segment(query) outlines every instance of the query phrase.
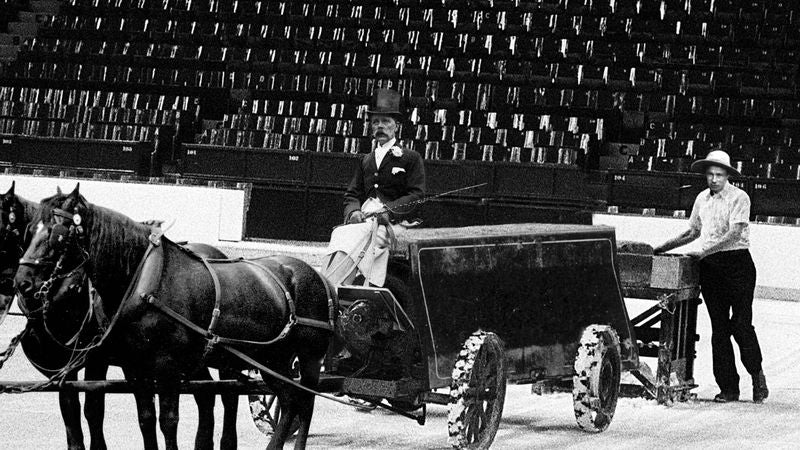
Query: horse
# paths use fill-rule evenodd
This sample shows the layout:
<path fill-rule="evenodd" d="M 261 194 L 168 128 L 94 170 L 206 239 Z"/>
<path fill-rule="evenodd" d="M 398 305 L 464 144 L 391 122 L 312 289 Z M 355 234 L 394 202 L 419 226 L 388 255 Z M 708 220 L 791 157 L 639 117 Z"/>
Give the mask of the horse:
<path fill-rule="evenodd" d="M 102 349 L 91 351 L 75 362 L 75 349 L 85 347 L 98 332 L 103 312 L 95 307 L 85 267 L 77 267 L 53 284 L 47 299 L 20 296 L 18 305 L 29 320 L 20 344 L 27 358 L 38 371 L 48 378 L 59 374 L 63 368 L 69 366 L 63 380 L 72 381 L 77 379 L 77 373 L 81 368 L 85 369 L 84 380 L 105 380 L 110 358 Z M 11 287 L 0 292 L 0 307 L 6 308 L 13 300 L 13 277 L 24 249 L 20 245 L 30 233 L 29 226 L 40 222 L 42 211 L 39 204 L 17 196 L 13 185 L 0 199 L 0 265 L 4 278 L 1 284 Z M 80 420 L 80 399 L 76 391 L 59 391 L 59 403 L 67 434 L 68 449 L 84 449 L 84 440 Z M 104 393 L 91 391 L 86 393 L 84 411 L 90 434 L 90 449 L 106 449 L 103 431 L 104 409 Z M 198 406 L 199 422 L 195 442 L 195 449 L 213 449 L 214 394 L 196 394 L 195 398 Z M 225 409 L 221 449 L 232 449 L 237 447 L 236 420 L 238 396 L 225 394 L 222 398 Z M 215 258 L 226 257 L 223 253 L 213 247 L 202 244 L 188 244 L 194 251 Z M 210 379 L 210 375 L 207 370 L 197 373 L 199 378 Z M 158 225 L 158 221 L 149 221 L 145 225 Z M 231 372 L 221 373 L 222 377 L 231 377 Z M 154 410 L 152 395 L 149 402 Z M 48 321 L 48 316 L 58 318 Z"/>
<path fill-rule="evenodd" d="M 53 266 L 67 254 L 82 258 L 106 311 L 114 311 L 113 326 L 108 331 L 108 347 L 118 359 L 127 379 L 134 383 L 153 381 L 160 404 L 160 425 L 168 449 L 177 449 L 178 385 L 199 364 L 222 368 L 259 368 L 265 381 L 278 398 L 284 410 L 267 449 L 282 449 L 296 417 L 301 422 L 294 448 L 305 449 L 315 398 L 309 391 L 318 386 L 321 365 L 332 336 L 337 308 L 330 283 L 305 262 L 283 255 L 250 260 L 206 260 L 118 212 L 87 202 L 77 187 L 68 195 L 56 195 L 47 201 L 47 209 L 17 271 L 15 282 L 22 295 L 30 296 L 48 279 L 58 275 Z M 288 378 L 291 360 L 297 357 L 302 389 L 272 377 L 271 370 Z M 157 448 L 155 436 L 146 436 L 145 449 Z M 146 416 L 140 409 L 140 423 L 155 419 Z"/>

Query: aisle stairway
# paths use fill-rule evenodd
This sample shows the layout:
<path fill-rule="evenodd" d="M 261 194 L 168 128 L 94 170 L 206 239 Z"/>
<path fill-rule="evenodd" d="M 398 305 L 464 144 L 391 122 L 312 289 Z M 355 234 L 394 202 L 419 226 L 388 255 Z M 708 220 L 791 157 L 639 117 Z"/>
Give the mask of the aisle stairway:
<path fill-rule="evenodd" d="M 60 9 L 61 2 L 56 0 L 35 0 L 29 2 L 25 0 L 3 0 L 0 4 L 0 45 L 0 77 L 4 74 L 7 67 L 15 61 L 22 46 L 27 40 L 36 36 L 39 29 L 39 24 L 49 17 L 57 15 Z"/>

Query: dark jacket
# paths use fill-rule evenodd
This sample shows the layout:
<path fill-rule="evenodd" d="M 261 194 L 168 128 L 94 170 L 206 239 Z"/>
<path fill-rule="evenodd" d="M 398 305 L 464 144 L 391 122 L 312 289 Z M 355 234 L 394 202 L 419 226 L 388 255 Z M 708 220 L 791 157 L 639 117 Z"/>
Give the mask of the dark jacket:
<path fill-rule="evenodd" d="M 397 211 L 390 215 L 393 220 L 403 219 L 413 213 L 414 207 L 401 207 L 410 202 L 422 199 L 425 194 L 425 173 L 422 157 L 415 151 L 404 149 L 401 157 L 394 156 L 390 150 L 384 157 L 380 168 L 376 168 L 375 152 L 365 155 L 357 167 L 344 198 L 344 217 L 345 223 L 353 212 L 359 210 L 363 202 L 369 197 L 377 197 L 388 207 Z"/>

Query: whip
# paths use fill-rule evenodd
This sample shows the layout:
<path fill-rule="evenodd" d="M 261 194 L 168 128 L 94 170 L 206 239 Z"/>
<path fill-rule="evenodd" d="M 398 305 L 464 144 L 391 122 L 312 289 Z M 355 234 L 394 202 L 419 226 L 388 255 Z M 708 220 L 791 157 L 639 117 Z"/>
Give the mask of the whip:
<path fill-rule="evenodd" d="M 478 184 L 448 191 L 431 196 L 409 202 L 390 208 L 385 205 L 382 209 L 365 215 L 367 218 L 377 216 L 386 212 L 395 213 L 396 209 L 410 207 L 420 205 L 432 200 L 448 195 L 464 191 L 478 188 L 489 184 L 487 182 Z"/>

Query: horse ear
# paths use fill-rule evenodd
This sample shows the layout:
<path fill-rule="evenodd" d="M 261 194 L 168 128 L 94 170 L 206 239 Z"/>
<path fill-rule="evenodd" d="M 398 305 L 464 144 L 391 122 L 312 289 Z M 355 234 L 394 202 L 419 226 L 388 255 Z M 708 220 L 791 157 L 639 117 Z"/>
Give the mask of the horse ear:
<path fill-rule="evenodd" d="M 61 186 L 57 186 L 57 191 L 56 195 L 61 196 L 63 195 L 63 193 L 60 187 Z"/>
<path fill-rule="evenodd" d="M 5 195 L 6 197 L 10 197 L 14 196 L 15 192 L 15 180 L 13 180 L 10 188 Z"/>
<path fill-rule="evenodd" d="M 70 195 L 71 197 L 75 197 L 76 198 L 80 196 L 80 190 L 79 192 L 80 186 L 80 182 L 78 182 Z"/>

